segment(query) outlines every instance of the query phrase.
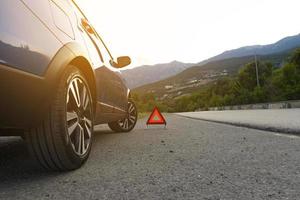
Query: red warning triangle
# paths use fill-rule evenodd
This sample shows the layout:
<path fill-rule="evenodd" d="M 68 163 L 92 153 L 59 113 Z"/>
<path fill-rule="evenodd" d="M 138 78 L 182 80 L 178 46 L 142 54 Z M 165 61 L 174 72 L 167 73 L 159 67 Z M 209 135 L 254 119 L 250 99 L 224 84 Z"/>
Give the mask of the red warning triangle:
<path fill-rule="evenodd" d="M 148 125 L 152 124 L 154 125 L 158 125 L 162 124 L 166 125 L 167 124 L 165 119 L 157 107 L 155 107 L 148 119 L 147 124 Z"/>

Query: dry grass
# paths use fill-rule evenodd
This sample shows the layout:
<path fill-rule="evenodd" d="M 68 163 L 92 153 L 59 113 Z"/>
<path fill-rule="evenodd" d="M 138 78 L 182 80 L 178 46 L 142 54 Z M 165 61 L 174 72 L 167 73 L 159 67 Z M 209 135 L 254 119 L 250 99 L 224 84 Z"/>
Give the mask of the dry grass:
<path fill-rule="evenodd" d="M 143 113 L 138 113 L 138 119 L 142 119 L 147 117 L 148 118 L 151 113 L 149 112 L 141 112 Z"/>

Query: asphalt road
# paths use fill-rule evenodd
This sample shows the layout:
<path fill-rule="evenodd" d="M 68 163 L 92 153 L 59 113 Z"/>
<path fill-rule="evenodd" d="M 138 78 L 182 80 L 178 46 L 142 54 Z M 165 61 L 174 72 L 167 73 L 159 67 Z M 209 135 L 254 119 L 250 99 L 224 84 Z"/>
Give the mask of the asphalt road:
<path fill-rule="evenodd" d="M 7 199 L 102 199 L 110 199 L 114 200 L 123 199 L 213 199 L 300 199 L 300 137 L 293 135 L 281 134 L 191 119 L 175 115 L 167 115 L 168 129 L 157 127 L 146 129 L 144 120 L 139 121 L 137 127 L 133 132 L 124 134 L 114 134 L 105 127 L 98 127 L 90 159 L 81 169 L 66 173 L 50 173 L 41 171 L 35 168 L 29 158 L 23 140 L 16 138 L 9 139 L 5 138 L 0 139 L 0 199 Z"/>

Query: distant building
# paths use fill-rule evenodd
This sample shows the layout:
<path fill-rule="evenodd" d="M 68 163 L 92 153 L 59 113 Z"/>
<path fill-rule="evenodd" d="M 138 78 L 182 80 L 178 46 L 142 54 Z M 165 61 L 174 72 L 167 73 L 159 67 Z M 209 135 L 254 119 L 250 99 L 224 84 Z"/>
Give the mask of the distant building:
<path fill-rule="evenodd" d="M 222 76 L 227 76 L 228 75 L 228 71 L 226 69 L 222 71 L 224 72 L 221 73 Z"/>
<path fill-rule="evenodd" d="M 193 84 L 198 82 L 198 80 L 196 79 L 193 80 L 189 81 L 188 80 L 188 84 Z"/>
<path fill-rule="evenodd" d="M 169 90 L 174 88 L 175 87 L 171 85 L 167 85 L 166 84 L 165 89 Z"/>

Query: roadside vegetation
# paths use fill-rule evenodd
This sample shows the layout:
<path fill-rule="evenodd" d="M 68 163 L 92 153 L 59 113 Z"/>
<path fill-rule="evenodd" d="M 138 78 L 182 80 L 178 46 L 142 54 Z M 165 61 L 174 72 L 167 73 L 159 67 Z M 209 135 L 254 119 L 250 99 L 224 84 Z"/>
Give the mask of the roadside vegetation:
<path fill-rule="evenodd" d="M 207 109 L 210 107 L 225 106 L 247 104 L 259 103 L 300 99 L 300 49 L 296 49 L 288 59 L 284 63 L 281 67 L 276 67 L 270 62 L 262 62 L 258 61 L 258 73 L 259 81 L 257 81 L 256 72 L 256 66 L 255 62 L 249 63 L 242 67 L 236 75 L 229 77 L 219 79 L 204 86 L 199 90 L 194 92 L 189 95 L 174 99 L 166 99 L 158 102 L 156 95 L 152 93 L 148 93 L 144 94 L 134 93 L 133 97 L 136 102 L 140 112 L 151 112 L 154 106 L 158 107 L 164 112 L 182 112 L 193 111 L 197 109 Z"/>

